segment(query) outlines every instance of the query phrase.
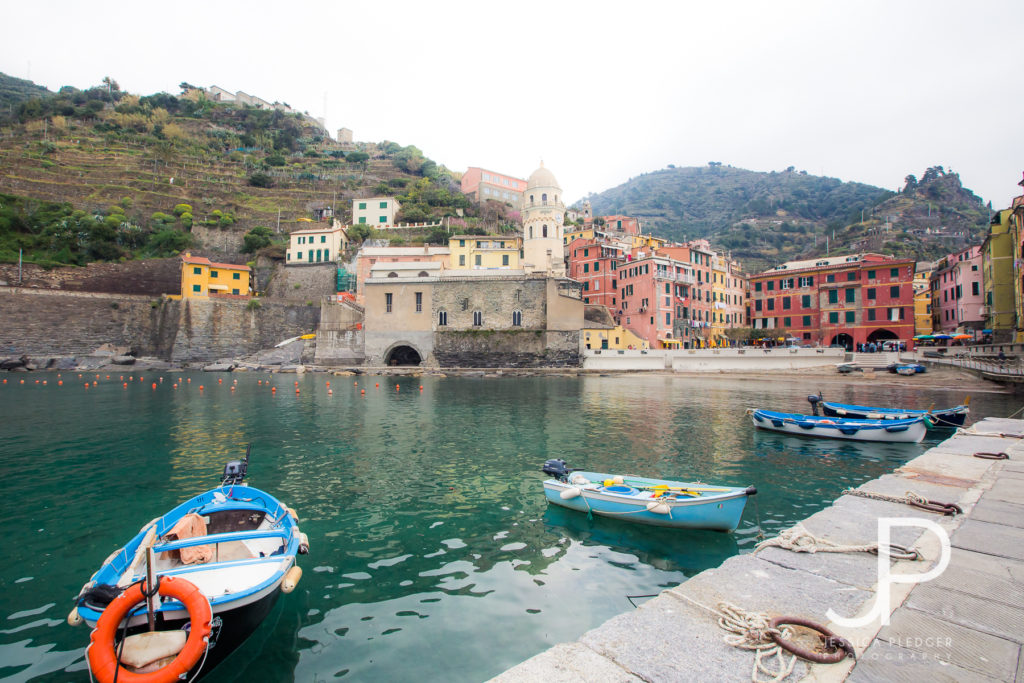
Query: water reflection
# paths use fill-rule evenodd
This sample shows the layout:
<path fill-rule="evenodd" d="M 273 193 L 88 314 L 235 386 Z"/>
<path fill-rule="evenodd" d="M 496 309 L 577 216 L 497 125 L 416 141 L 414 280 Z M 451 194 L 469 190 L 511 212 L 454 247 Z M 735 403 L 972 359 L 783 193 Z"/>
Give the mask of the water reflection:
<path fill-rule="evenodd" d="M 0 447 L 0 493 L 6 504 L 0 535 L 17 539 L 0 570 L 0 622 L 0 680 L 80 680 L 87 633 L 63 625 L 70 598 L 109 553 L 146 521 L 218 481 L 223 464 L 254 444 L 249 479 L 296 508 L 312 546 L 298 590 L 280 601 L 266 622 L 209 681 L 417 680 L 426 677 L 462 681 L 484 680 L 556 643 L 571 640 L 632 606 L 626 596 L 655 593 L 683 580 L 829 504 L 841 490 L 891 471 L 929 446 L 836 442 L 754 431 L 742 410 L 755 405 L 804 412 L 813 383 L 660 376 L 486 379 L 296 377 L 240 374 L 222 383 L 197 373 L 179 388 L 102 381 L 86 395 L 65 390 L 0 388 L 0 409 L 7 419 Z M 539 464 L 554 456 L 590 470 L 759 487 L 736 532 L 730 534 L 650 528 L 546 505 Z M 885 388 L 890 401 L 952 405 L 963 400 L 958 393 Z M 834 387 L 825 395 L 844 402 L 872 404 L 879 390 L 860 385 Z M 1007 415 L 1017 408 L 1000 395 L 973 398 L 973 415 Z"/>

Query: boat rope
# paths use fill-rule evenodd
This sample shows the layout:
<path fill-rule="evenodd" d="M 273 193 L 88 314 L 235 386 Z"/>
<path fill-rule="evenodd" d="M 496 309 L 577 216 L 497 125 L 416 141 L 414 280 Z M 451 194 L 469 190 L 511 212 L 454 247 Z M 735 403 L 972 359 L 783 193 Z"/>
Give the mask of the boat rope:
<path fill-rule="evenodd" d="M 778 536 L 761 542 L 757 545 L 754 551 L 755 555 L 764 548 L 771 547 L 777 547 L 795 552 L 812 553 L 822 552 L 841 553 L 849 553 L 862 552 L 878 554 L 880 547 L 878 543 L 866 544 L 837 544 L 827 539 L 815 537 L 799 522 L 794 526 L 781 532 Z M 889 556 L 898 560 L 917 560 L 922 558 L 917 551 L 890 543 L 889 548 Z"/>
<path fill-rule="evenodd" d="M 722 639 L 729 646 L 756 652 L 750 679 L 752 683 L 777 683 L 788 678 L 793 671 L 797 658 L 795 654 L 787 657 L 780 645 L 772 639 L 772 632 L 787 640 L 791 635 L 789 628 L 773 629 L 770 625 L 771 621 L 767 614 L 756 612 L 748 612 L 730 603 L 723 601 L 718 603 L 718 609 L 714 609 L 680 593 L 671 593 L 676 597 L 680 597 L 718 617 L 718 626 L 728 632 Z M 761 679 L 761 674 L 770 677 Z"/>
<path fill-rule="evenodd" d="M 976 424 L 968 428 L 961 428 L 957 429 L 954 435 L 969 435 L 995 437 L 1020 439 L 1024 439 L 1024 433 L 983 432 L 977 431 Z"/>
<path fill-rule="evenodd" d="M 1005 452 L 976 452 L 972 456 L 980 459 L 1001 460 L 1005 460 L 1009 458 L 1009 455 Z"/>
<path fill-rule="evenodd" d="M 930 500 L 911 491 L 907 491 L 903 497 L 867 491 L 859 489 L 847 488 L 842 491 L 840 495 L 848 495 L 883 501 L 904 504 L 928 511 L 951 516 L 964 513 L 961 507 L 952 503 L 943 503 Z"/>

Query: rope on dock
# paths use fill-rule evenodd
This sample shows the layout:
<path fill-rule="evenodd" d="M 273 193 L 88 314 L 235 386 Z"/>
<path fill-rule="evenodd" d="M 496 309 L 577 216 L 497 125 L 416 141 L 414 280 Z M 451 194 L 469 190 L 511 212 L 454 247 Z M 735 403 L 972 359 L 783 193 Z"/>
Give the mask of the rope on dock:
<path fill-rule="evenodd" d="M 746 611 L 730 603 L 724 601 L 718 603 L 718 609 L 711 608 L 681 593 L 673 593 L 676 597 L 680 597 L 718 617 L 718 626 L 729 633 L 723 637 L 723 642 L 733 647 L 755 651 L 755 658 L 750 679 L 752 683 L 778 683 L 789 677 L 795 666 L 797 655 L 791 655 L 788 659 L 780 646 L 772 638 L 773 632 L 781 638 L 787 639 L 792 635 L 789 628 L 777 629 L 771 627 L 771 619 L 764 613 Z M 769 678 L 760 678 L 761 673 Z"/>
<path fill-rule="evenodd" d="M 1024 433 L 985 432 L 978 431 L 975 424 L 968 428 L 958 428 L 955 433 L 955 435 L 966 435 L 983 436 L 1005 438 L 1024 439 Z"/>
<path fill-rule="evenodd" d="M 878 543 L 866 544 L 837 544 L 827 539 L 815 537 L 799 522 L 797 525 L 783 531 L 776 537 L 763 541 L 756 546 L 754 554 L 767 547 L 777 547 L 795 552 L 814 553 L 820 552 L 843 553 L 851 553 L 862 552 L 878 554 L 880 547 Z M 891 544 L 888 549 L 890 557 L 901 560 L 914 560 L 922 559 L 918 551 Z"/>
<path fill-rule="evenodd" d="M 842 491 L 841 495 L 848 495 L 883 501 L 904 504 L 928 511 L 951 516 L 964 513 L 961 507 L 952 503 L 943 503 L 929 500 L 911 491 L 907 491 L 903 497 L 867 491 L 859 489 L 847 488 Z"/>

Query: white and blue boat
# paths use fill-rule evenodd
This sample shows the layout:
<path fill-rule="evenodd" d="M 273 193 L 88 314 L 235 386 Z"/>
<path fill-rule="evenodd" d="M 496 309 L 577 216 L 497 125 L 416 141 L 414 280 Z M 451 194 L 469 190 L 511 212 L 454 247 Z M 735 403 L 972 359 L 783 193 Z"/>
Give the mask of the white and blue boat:
<path fill-rule="evenodd" d="M 81 590 L 67 622 L 74 625 L 84 622 L 94 629 L 86 655 L 91 675 L 98 681 L 138 679 L 130 674 L 156 673 L 190 679 L 206 674 L 247 638 L 270 611 L 281 592 L 291 593 L 302 576 L 295 557 L 308 551 L 308 539 L 299 530 L 295 512 L 267 492 L 249 486 L 244 482 L 249 458 L 248 450 L 244 460 L 232 460 L 225 467 L 221 485 L 186 501 L 143 526 L 127 544 L 109 556 Z"/>
<path fill-rule="evenodd" d="M 919 443 L 925 437 L 927 427 L 923 416 L 906 419 L 885 420 L 853 419 L 779 412 L 760 409 L 752 409 L 748 411 L 755 427 L 775 431 L 799 435 L 862 441 Z"/>
<path fill-rule="evenodd" d="M 955 428 L 962 427 L 969 412 L 969 397 L 966 398 L 963 404 L 950 408 L 925 410 L 877 407 L 847 404 L 823 400 L 820 396 L 807 396 L 816 414 L 816 404 L 820 403 L 824 415 L 828 417 L 881 420 L 903 420 L 917 418 L 925 418 L 928 428 Z"/>
<path fill-rule="evenodd" d="M 756 488 L 716 486 L 706 484 L 573 470 L 567 467 L 564 459 L 547 460 L 542 469 L 552 478 L 543 482 L 545 494 L 550 503 L 592 515 L 610 517 L 641 524 L 684 529 L 703 529 L 732 532 L 738 525 L 748 497 L 756 494 Z"/>

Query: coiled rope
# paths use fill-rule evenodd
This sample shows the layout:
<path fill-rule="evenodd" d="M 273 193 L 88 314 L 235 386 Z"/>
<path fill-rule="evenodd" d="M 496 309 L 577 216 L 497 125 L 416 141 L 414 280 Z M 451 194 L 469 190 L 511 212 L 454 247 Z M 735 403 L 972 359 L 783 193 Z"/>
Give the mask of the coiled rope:
<path fill-rule="evenodd" d="M 719 602 L 716 610 L 680 593 L 673 593 L 675 597 L 680 597 L 718 617 L 718 626 L 728 632 L 723 638 L 723 642 L 733 647 L 755 651 L 755 658 L 751 673 L 751 683 L 778 683 L 789 677 L 795 666 L 797 655 L 786 656 L 781 646 L 772 639 L 773 633 L 784 640 L 792 636 L 789 628 L 777 629 L 772 627 L 770 618 L 764 613 L 746 611 L 728 602 Z M 761 678 L 762 674 L 770 678 Z"/>
<path fill-rule="evenodd" d="M 861 552 L 879 554 L 879 543 L 865 544 L 838 544 L 826 539 L 816 537 L 807 530 L 802 524 L 798 524 L 783 531 L 777 536 L 759 543 L 754 550 L 755 555 L 761 550 L 768 547 L 777 547 L 795 552 L 810 553 L 824 552 L 831 553 L 852 553 Z M 921 558 L 918 551 L 895 545 L 890 544 L 889 556 L 895 559 L 917 560 Z"/>
<path fill-rule="evenodd" d="M 943 503 L 929 500 L 911 491 L 906 491 L 903 497 L 867 491 L 859 489 L 847 488 L 842 491 L 841 495 L 848 495 L 871 499 L 908 505 L 928 511 L 946 515 L 962 514 L 963 510 L 958 505 L 951 503 Z"/>

